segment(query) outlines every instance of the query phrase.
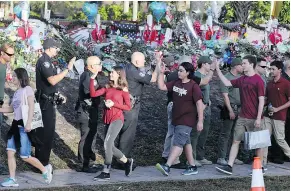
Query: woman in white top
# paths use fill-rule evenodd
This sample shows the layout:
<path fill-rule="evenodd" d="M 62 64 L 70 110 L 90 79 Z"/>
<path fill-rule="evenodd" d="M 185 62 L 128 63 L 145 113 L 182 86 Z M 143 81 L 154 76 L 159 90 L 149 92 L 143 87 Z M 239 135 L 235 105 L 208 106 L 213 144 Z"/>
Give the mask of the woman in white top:
<path fill-rule="evenodd" d="M 26 162 L 39 169 L 42 173 L 44 179 L 46 183 L 50 183 L 52 179 L 52 165 L 43 166 L 39 160 L 31 156 L 31 140 L 30 138 L 31 124 L 34 112 L 34 93 L 33 89 L 29 85 L 29 78 L 27 72 L 24 68 L 19 68 L 14 71 L 13 76 L 12 83 L 17 86 L 17 90 L 14 94 L 12 102 L 10 107 L 0 108 L 0 112 L 5 113 L 14 113 L 14 119 L 11 127 L 8 133 L 7 150 L 8 160 L 8 164 L 10 177 L 0 184 L 4 187 L 18 187 L 19 185 L 15 178 L 16 164 L 15 153 L 17 149 L 20 149 L 20 157 Z M 24 128 L 21 107 L 24 103 L 27 99 L 28 107 L 28 117 L 27 122 Z"/>

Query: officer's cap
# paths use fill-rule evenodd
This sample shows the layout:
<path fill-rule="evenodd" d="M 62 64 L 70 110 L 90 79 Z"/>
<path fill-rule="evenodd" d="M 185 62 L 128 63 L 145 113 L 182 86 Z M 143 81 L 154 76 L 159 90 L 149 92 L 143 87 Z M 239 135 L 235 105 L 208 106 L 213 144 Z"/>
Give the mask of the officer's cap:
<path fill-rule="evenodd" d="M 57 48 L 61 48 L 61 43 L 57 42 L 55 39 L 49 38 L 45 40 L 43 44 L 44 51 L 45 50 L 51 48 L 55 48 L 53 47 Z"/>
<path fill-rule="evenodd" d="M 211 64 L 212 63 L 211 59 L 207 56 L 200 56 L 197 62 L 198 65 L 205 63 Z"/>
<path fill-rule="evenodd" d="M 239 58 L 234 58 L 231 63 L 231 67 L 234 67 L 238 65 L 242 65 L 242 60 Z"/>

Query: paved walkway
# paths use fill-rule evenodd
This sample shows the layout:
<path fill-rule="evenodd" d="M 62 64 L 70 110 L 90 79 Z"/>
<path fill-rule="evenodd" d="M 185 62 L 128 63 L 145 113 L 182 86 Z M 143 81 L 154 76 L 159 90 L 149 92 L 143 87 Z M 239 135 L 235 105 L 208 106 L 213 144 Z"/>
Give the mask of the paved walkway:
<path fill-rule="evenodd" d="M 216 179 L 231 177 L 231 178 L 240 177 L 250 177 L 251 165 L 238 165 L 234 167 L 234 174 L 231 176 L 224 175 L 216 171 L 215 168 L 216 165 L 210 165 L 199 168 L 198 171 L 199 171 L 198 175 L 188 176 L 184 176 L 180 174 L 183 170 L 175 169 L 171 169 L 171 174 L 167 177 L 164 176 L 152 166 L 148 167 L 139 167 L 132 173 L 131 177 L 127 177 L 124 175 L 124 171 L 112 169 L 111 174 L 111 180 L 103 182 L 94 181 L 93 178 L 96 174 L 90 174 L 77 172 L 72 170 L 55 170 L 53 180 L 50 185 L 44 184 L 42 177 L 38 174 L 30 172 L 25 172 L 17 174 L 17 178 L 20 185 L 17 189 L 41 188 L 50 187 L 62 187 L 82 185 L 96 185 L 101 184 L 120 183 L 141 182 L 146 181 L 150 181 L 189 180 Z M 279 165 L 270 163 L 266 172 L 265 176 L 290 176 L 290 163 L 284 163 L 283 165 Z M 1 182 L 6 176 L 0 176 Z M 5 188 L 0 188 L 1 190 Z"/>

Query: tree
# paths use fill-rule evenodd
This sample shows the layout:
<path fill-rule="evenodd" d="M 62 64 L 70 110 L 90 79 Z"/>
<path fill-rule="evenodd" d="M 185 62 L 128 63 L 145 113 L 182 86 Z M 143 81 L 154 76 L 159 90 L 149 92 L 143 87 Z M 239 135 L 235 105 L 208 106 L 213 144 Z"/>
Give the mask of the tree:
<path fill-rule="evenodd" d="M 252 5 L 253 2 L 251 1 L 231 1 L 230 3 L 231 5 L 234 9 L 234 18 L 235 18 L 237 22 L 246 23 L 247 23 L 250 9 L 251 9 Z"/>
<path fill-rule="evenodd" d="M 282 11 L 281 9 L 278 19 L 280 23 L 289 24 L 290 24 L 290 1 L 283 1 Z"/>

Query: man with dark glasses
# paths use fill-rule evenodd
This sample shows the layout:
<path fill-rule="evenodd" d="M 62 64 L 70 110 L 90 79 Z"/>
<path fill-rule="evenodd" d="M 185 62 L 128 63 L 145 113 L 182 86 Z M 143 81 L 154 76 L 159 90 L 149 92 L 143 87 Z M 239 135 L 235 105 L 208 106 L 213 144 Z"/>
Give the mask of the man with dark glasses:
<path fill-rule="evenodd" d="M 268 81 L 266 74 L 267 74 L 267 68 L 268 70 L 267 66 L 266 61 L 264 58 L 258 57 L 257 60 L 257 64 L 256 69 L 255 69 L 257 74 L 260 75 L 264 82 L 264 83 L 265 89 Z"/>
<path fill-rule="evenodd" d="M 8 44 L 3 44 L 0 49 L 0 88 L 0 106 L 1 108 L 4 102 L 3 100 L 4 98 L 4 89 L 5 85 L 6 77 L 7 64 L 11 62 L 11 60 L 14 55 L 14 48 Z M 1 163 L 0 164 L 0 175 L 2 175 L 7 174 L 7 170 L 3 167 Z M 3 120 L 3 116 L 1 112 L 0 115 L 0 138 L 1 136 L 1 129 Z"/>
<path fill-rule="evenodd" d="M 53 39 L 49 39 L 51 38 L 45 40 L 43 44 L 44 52 L 42 56 L 38 60 L 36 66 L 36 88 L 37 90 L 36 95 L 36 99 L 39 101 L 42 112 L 42 116 L 44 127 L 37 130 L 37 135 L 40 140 L 44 143 L 40 146 L 38 144 L 35 148 L 35 155 L 44 166 L 48 165 L 54 137 L 56 120 L 56 114 L 55 105 L 60 103 L 60 101 L 65 104 L 65 98 L 62 96 L 57 96 L 57 85 L 68 73 L 73 67 L 76 58 L 71 59 L 66 69 L 61 72 L 57 75 L 57 70 L 53 64 L 51 59 L 57 55 L 61 44 Z"/>

